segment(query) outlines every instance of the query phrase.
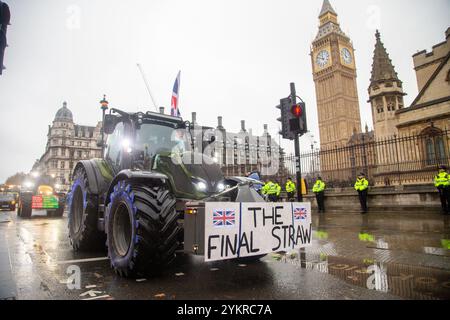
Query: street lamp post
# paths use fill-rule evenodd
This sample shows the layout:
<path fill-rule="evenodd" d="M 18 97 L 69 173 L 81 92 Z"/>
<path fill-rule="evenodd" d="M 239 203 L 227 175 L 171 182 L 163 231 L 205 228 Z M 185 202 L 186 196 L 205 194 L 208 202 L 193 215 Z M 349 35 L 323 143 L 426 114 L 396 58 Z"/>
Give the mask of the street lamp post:
<path fill-rule="evenodd" d="M 105 147 L 104 138 L 104 128 L 105 114 L 108 107 L 109 102 L 106 99 L 106 95 L 104 95 L 102 100 L 100 101 L 102 112 L 102 119 L 101 136 L 101 140 L 102 156 L 104 152 L 104 145 Z"/>

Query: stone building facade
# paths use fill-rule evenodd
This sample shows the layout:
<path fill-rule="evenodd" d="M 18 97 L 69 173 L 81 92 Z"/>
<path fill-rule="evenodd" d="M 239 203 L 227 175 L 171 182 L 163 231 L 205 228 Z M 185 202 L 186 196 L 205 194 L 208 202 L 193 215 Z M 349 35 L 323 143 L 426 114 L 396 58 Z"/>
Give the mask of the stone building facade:
<path fill-rule="evenodd" d="M 101 121 L 95 126 L 87 126 L 74 124 L 72 112 L 68 108 L 65 101 L 63 107 L 58 110 L 52 124 L 48 126 L 47 142 L 44 153 L 39 160 L 37 160 L 33 168 L 43 174 L 47 174 L 54 177 L 62 190 L 69 191 L 71 180 L 71 175 L 75 164 L 81 159 L 101 158 L 101 148 L 97 147 L 97 141 L 100 137 Z"/>
<path fill-rule="evenodd" d="M 432 174 L 436 171 L 436 167 L 441 164 L 449 165 L 450 154 L 450 27 L 445 33 L 446 40 L 434 46 L 432 52 L 422 51 L 412 55 L 419 93 L 409 107 L 404 108 L 402 84 L 397 75 L 377 31 L 371 82 L 368 91 L 372 110 L 376 143 L 377 165 L 375 176 L 375 185 L 384 185 L 386 180 L 394 184 L 399 184 L 401 178 L 404 184 L 411 184 L 430 183 Z"/>
<path fill-rule="evenodd" d="M 403 96 L 407 94 L 402 91 L 402 84 L 397 75 L 377 31 L 371 82 L 369 88 L 369 100 L 371 104 L 376 139 L 392 138 L 393 136 L 420 135 L 429 132 L 445 131 L 450 129 L 450 27 L 445 33 L 446 40 L 434 46 L 432 52 L 422 51 L 412 55 L 419 93 L 410 106 L 404 109 Z"/>
<path fill-rule="evenodd" d="M 283 150 L 275 140 L 269 133 L 267 124 L 263 125 L 264 131 L 261 136 L 254 136 L 251 129 L 247 129 L 245 125 L 245 120 L 241 120 L 241 127 L 240 131 L 236 133 L 227 131 L 223 124 L 223 120 L 222 116 L 218 116 L 217 127 L 211 129 L 216 139 L 206 154 L 214 158 L 220 166 L 225 176 L 244 176 L 249 172 L 256 170 L 260 172 L 264 178 L 274 178 L 284 181 L 288 176 L 294 174 L 289 171 L 284 162 L 285 155 Z M 196 113 L 192 112 L 192 123 L 197 124 Z"/>
<path fill-rule="evenodd" d="M 423 51 L 417 53 L 413 55 L 413 60 L 419 93 L 412 103 L 410 107 L 397 111 L 398 120 L 397 127 L 400 134 L 427 134 L 427 132 L 432 132 L 450 130 L 450 26 L 445 33 L 445 41 L 435 45 L 431 52 Z M 446 151 L 449 152 L 450 146 L 447 140 Z"/>

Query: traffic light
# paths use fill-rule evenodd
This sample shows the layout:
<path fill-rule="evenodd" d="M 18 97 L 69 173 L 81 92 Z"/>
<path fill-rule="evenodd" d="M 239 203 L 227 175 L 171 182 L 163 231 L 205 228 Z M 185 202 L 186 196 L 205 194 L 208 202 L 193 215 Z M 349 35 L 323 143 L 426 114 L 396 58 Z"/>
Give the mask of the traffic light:
<path fill-rule="evenodd" d="M 288 113 L 290 112 L 291 100 L 290 98 L 280 99 L 280 105 L 279 105 L 275 107 L 281 110 L 281 116 L 276 120 L 281 122 L 281 129 L 280 133 L 284 139 L 290 139 L 289 130 L 289 120 Z"/>
<path fill-rule="evenodd" d="M 280 104 L 276 107 L 281 110 L 281 117 L 276 120 L 281 122 L 282 127 L 280 133 L 284 139 L 294 140 L 296 136 L 305 134 L 307 132 L 306 113 L 305 104 L 304 102 L 293 104 L 291 98 L 289 97 L 280 100 Z"/>
<path fill-rule="evenodd" d="M 307 131 L 306 112 L 305 103 L 301 102 L 291 106 L 291 113 L 293 117 L 290 120 L 290 130 L 296 134 L 302 135 L 306 133 Z"/>
<path fill-rule="evenodd" d="M 7 46 L 7 38 L 6 40 L 7 26 L 9 25 L 10 21 L 10 13 L 9 6 L 1 1 L 0 2 L 0 75 L 1 75 L 4 68 L 3 63 L 4 53 L 5 49 Z"/>

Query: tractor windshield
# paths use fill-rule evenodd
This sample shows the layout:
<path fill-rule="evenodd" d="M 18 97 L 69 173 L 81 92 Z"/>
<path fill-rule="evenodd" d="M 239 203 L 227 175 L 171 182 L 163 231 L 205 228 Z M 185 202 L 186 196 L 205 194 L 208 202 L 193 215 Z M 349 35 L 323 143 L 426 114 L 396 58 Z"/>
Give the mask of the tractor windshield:
<path fill-rule="evenodd" d="M 191 148 L 189 134 L 185 128 L 179 129 L 164 125 L 152 123 L 143 123 L 137 131 L 136 129 L 136 134 L 134 146 L 135 150 L 144 155 L 144 158 L 151 158 L 157 154 L 168 153 L 179 153 L 181 154 L 190 150 Z"/>

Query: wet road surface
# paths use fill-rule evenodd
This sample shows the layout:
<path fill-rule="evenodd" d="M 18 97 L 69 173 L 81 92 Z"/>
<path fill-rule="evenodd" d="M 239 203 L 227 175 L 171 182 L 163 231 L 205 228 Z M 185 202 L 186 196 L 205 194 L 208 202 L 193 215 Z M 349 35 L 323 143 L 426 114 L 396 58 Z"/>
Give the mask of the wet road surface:
<path fill-rule="evenodd" d="M 44 212 L 34 212 L 31 219 L 19 219 L 15 212 L 1 211 L 0 216 L 0 299 L 235 299 L 450 299 L 450 218 L 434 214 L 382 213 L 370 213 L 366 215 L 351 213 L 313 214 L 313 245 L 303 251 L 268 255 L 258 263 L 246 264 L 230 261 L 204 263 L 201 256 L 180 255 L 175 264 L 158 277 L 143 279 L 123 279 L 116 275 L 111 268 L 105 252 L 81 253 L 73 252 L 68 241 L 67 212 L 62 219 L 47 217 Z M 68 288 L 77 269 L 81 272 L 79 288 Z"/>

